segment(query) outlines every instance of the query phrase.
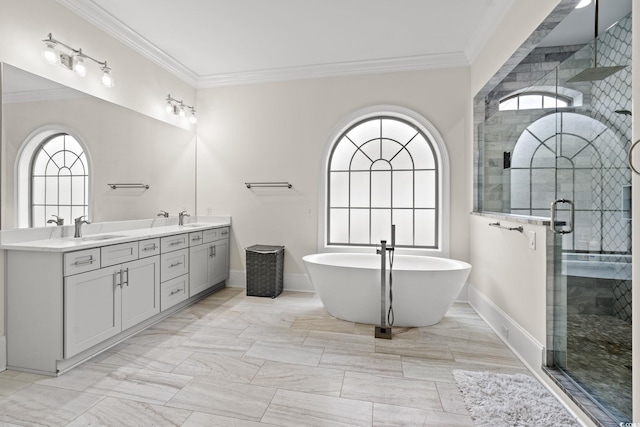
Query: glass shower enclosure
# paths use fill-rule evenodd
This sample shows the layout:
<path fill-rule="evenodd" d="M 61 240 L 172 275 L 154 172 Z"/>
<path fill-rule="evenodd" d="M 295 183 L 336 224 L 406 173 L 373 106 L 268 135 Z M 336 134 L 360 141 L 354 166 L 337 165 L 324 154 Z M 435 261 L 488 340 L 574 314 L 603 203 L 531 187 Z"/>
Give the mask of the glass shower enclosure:
<path fill-rule="evenodd" d="M 505 95 L 498 93 L 486 103 L 485 121 L 482 126 L 482 152 L 478 170 L 480 186 L 479 205 L 485 211 L 550 218 L 555 231 L 554 270 L 555 275 L 551 297 L 552 314 L 549 318 L 547 346 L 552 347 L 546 364 L 564 375 L 581 394 L 588 397 L 591 406 L 613 422 L 629 422 L 632 416 L 631 323 L 631 173 L 626 158 L 631 144 L 631 18 L 630 14 L 585 47 L 578 48 L 545 76 L 521 90 Z"/>

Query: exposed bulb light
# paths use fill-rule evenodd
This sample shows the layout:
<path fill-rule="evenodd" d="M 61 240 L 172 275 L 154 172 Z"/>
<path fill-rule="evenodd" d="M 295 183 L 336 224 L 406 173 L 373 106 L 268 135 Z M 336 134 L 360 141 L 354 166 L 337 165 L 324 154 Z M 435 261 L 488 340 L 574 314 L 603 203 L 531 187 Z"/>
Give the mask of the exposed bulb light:
<path fill-rule="evenodd" d="M 575 7 L 575 9 L 580 9 L 585 7 L 591 4 L 592 0 L 581 0 Z"/>
<path fill-rule="evenodd" d="M 58 55 L 55 49 L 56 45 L 54 42 L 49 41 L 45 41 L 46 46 L 42 53 L 45 60 L 50 64 L 56 64 L 58 61 Z"/>
<path fill-rule="evenodd" d="M 87 69 L 82 56 L 78 55 L 74 57 L 73 65 L 73 69 L 76 73 L 82 77 L 85 77 L 87 73 Z"/>
<path fill-rule="evenodd" d="M 101 80 L 103 85 L 108 88 L 114 87 L 114 83 L 113 78 L 111 75 L 111 69 L 106 65 L 106 61 L 105 60 L 105 64 L 101 69 L 103 72 Z"/>
<path fill-rule="evenodd" d="M 165 109 L 167 113 L 171 113 L 180 117 L 187 117 L 187 110 L 191 110 L 188 119 L 191 124 L 197 123 L 197 120 L 194 107 L 187 105 L 182 101 L 174 98 L 167 94 Z"/>
<path fill-rule="evenodd" d="M 174 106 L 171 101 L 171 100 L 168 99 L 166 105 L 165 104 L 165 109 L 167 113 L 173 113 L 174 111 Z"/>
<path fill-rule="evenodd" d="M 43 52 L 43 56 L 46 61 L 51 64 L 58 63 L 65 68 L 75 72 L 82 77 L 86 76 L 88 71 L 86 63 L 89 60 L 99 65 L 102 72 L 101 80 L 103 85 L 110 88 L 114 86 L 114 82 L 111 70 L 108 66 L 106 61 L 99 61 L 83 52 L 82 49 L 76 49 L 62 42 L 53 38 L 50 32 L 45 40 L 41 40 L 46 44 Z M 64 48 L 59 51 L 60 47 Z"/>

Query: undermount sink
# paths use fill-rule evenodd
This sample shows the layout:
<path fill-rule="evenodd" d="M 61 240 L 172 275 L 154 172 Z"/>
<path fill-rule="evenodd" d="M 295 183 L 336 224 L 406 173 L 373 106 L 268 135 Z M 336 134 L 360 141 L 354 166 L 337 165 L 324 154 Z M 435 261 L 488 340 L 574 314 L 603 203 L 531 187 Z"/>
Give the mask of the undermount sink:
<path fill-rule="evenodd" d="M 189 223 L 191 224 L 185 224 L 182 226 L 187 227 L 201 227 L 209 225 L 210 224 L 193 223 Z"/>
<path fill-rule="evenodd" d="M 82 237 L 81 240 L 86 241 L 97 241 L 113 239 L 125 237 L 127 237 L 123 235 L 97 235 L 93 236 L 90 236 Z"/>

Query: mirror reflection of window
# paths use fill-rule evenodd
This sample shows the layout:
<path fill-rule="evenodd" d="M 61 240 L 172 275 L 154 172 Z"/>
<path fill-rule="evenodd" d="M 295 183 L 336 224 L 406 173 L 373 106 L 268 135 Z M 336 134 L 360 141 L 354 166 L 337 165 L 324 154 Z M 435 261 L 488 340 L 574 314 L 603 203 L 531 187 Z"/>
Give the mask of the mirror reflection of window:
<path fill-rule="evenodd" d="M 70 135 L 62 133 L 52 136 L 44 141 L 33 155 L 31 165 L 31 227 L 45 226 L 49 223 L 55 223 L 56 218 L 64 219 L 64 224 L 72 224 L 74 218 L 88 215 L 89 185 L 89 172 L 87 158 L 84 150 L 78 141 Z"/>

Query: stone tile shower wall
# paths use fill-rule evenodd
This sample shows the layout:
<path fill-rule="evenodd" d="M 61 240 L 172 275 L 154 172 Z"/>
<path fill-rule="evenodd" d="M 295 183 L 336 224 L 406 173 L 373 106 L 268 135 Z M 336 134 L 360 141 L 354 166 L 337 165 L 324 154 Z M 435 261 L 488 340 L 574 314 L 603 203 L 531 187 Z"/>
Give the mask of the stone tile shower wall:
<path fill-rule="evenodd" d="M 503 167 L 503 152 L 512 153 L 521 134 L 535 121 L 556 111 L 542 109 L 498 112 L 498 101 L 509 94 L 532 85 L 545 77 L 551 82 L 555 81 L 554 69 L 562 62 L 558 77 L 563 81 L 592 65 L 593 49 L 577 46 L 536 49 L 485 98 L 485 122 L 482 128 L 484 144 L 481 166 L 483 179 L 481 202 L 482 210 L 548 217 L 550 213 L 545 203 L 535 203 L 536 197 L 548 199 L 548 193 L 556 191 L 556 171 L 549 171 L 549 181 L 537 178 L 537 192 L 531 192 L 529 206 L 524 206 L 512 197 L 522 197 L 524 192 L 512 188 L 512 173 Z M 607 163 L 605 151 L 602 168 L 569 183 L 575 190 L 575 202 L 585 210 L 576 217 L 578 225 L 575 233 L 564 239 L 563 248 L 567 250 L 629 254 L 631 249 L 631 221 L 622 217 L 623 187 L 630 185 L 630 172 L 621 158 Z M 631 117 L 614 112 L 618 110 L 631 110 L 631 94 L 630 89 L 631 69 L 629 67 L 600 82 L 573 83 L 570 87 L 583 93 L 582 105 L 561 110 L 578 113 L 599 121 L 615 134 L 615 143 L 621 145 L 619 152 L 629 150 L 631 134 Z M 620 21 L 616 27 L 600 37 L 598 44 L 598 66 L 631 65 L 631 16 Z M 612 288 L 613 314 L 630 322 L 631 310 L 631 280 L 615 279 Z M 558 171 L 560 184 L 566 187 L 569 182 Z M 623 277 L 623 263 L 615 276 Z"/>
<path fill-rule="evenodd" d="M 630 147 L 632 134 L 631 129 L 631 116 L 615 113 L 616 110 L 631 110 L 631 59 L 632 49 L 631 38 L 632 34 L 631 15 L 620 21 L 617 26 L 613 28 L 601 37 L 598 46 L 598 61 L 600 66 L 628 65 L 628 67 L 620 71 L 610 78 L 601 81 L 593 85 L 592 92 L 592 106 L 595 118 L 599 119 L 620 136 L 626 153 Z M 631 223 L 630 219 L 621 218 L 621 200 L 611 196 L 615 194 L 620 194 L 624 185 L 631 185 L 631 174 L 629 168 L 625 169 L 605 175 L 601 194 L 603 194 L 602 207 L 606 210 L 602 221 L 607 225 L 601 229 L 606 235 L 608 241 L 617 242 L 617 246 L 610 248 L 614 252 L 631 254 Z M 616 316 L 631 323 L 631 280 L 617 280 L 613 287 L 613 311 Z"/>

